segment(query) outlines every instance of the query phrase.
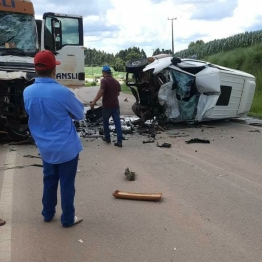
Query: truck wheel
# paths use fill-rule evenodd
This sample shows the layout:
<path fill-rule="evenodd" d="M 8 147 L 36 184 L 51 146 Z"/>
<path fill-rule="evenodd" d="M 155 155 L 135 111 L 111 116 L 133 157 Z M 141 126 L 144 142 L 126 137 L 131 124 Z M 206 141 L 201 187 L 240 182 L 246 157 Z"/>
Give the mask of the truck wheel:
<path fill-rule="evenodd" d="M 126 65 L 126 72 L 131 73 L 136 73 L 140 72 L 143 68 L 145 68 L 148 63 L 147 59 L 143 58 L 137 58 L 135 59 L 134 59 L 130 61 L 126 62 L 125 67 Z"/>

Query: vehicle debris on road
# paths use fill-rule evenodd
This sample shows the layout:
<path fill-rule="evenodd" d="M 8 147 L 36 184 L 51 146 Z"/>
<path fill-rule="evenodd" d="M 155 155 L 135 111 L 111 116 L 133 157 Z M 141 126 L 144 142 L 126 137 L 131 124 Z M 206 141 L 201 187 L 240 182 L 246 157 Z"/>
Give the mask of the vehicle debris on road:
<path fill-rule="evenodd" d="M 161 145 L 157 142 L 156 146 L 162 148 L 171 148 L 171 144 L 169 143 L 162 143 Z"/>
<path fill-rule="evenodd" d="M 135 177 L 136 173 L 129 170 L 129 168 L 127 167 L 124 173 L 128 180 L 130 181 L 134 181 L 135 179 Z"/>
<path fill-rule="evenodd" d="M 210 140 L 201 139 L 197 138 L 194 138 L 188 141 L 185 141 L 187 144 L 198 143 L 210 144 Z"/>
<path fill-rule="evenodd" d="M 2 219 L 0 219 L 0 226 L 2 226 L 6 224 L 6 222 Z"/>
<path fill-rule="evenodd" d="M 113 193 L 113 195 L 114 197 L 119 198 L 133 200 L 139 200 L 152 201 L 156 201 L 161 199 L 162 195 L 162 193 L 137 193 L 125 192 L 117 190 Z"/>
<path fill-rule="evenodd" d="M 154 143 L 155 141 L 155 140 L 151 138 L 145 141 L 143 141 L 143 144 L 150 143 Z"/>
<path fill-rule="evenodd" d="M 255 132 L 260 133 L 260 130 L 251 130 L 248 132 Z"/>
<path fill-rule="evenodd" d="M 32 158 L 36 158 L 43 159 L 41 157 L 32 155 L 24 155 L 23 157 Z"/>

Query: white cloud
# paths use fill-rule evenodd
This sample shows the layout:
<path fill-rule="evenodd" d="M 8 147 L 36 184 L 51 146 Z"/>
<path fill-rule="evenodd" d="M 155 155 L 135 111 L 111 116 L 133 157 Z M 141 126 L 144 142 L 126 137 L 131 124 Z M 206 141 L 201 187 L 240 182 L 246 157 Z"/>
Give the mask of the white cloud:
<path fill-rule="evenodd" d="M 191 41 L 195 41 L 201 39 L 205 42 L 226 37 L 247 31 L 251 28 L 253 30 L 260 30 L 259 24 L 262 24 L 262 19 L 259 0 L 192 0 L 134 0 L 130 1 L 124 0 L 87 0 L 89 1 L 79 0 L 77 3 L 69 1 L 56 1 L 56 5 L 52 0 L 46 0 L 44 5 L 38 0 L 34 0 L 37 17 L 41 17 L 43 12 L 57 12 L 82 15 L 84 18 L 85 42 L 85 46 L 110 53 L 116 53 L 120 50 L 135 46 L 143 48 L 148 55 L 152 55 L 152 49 L 161 48 L 168 49 L 172 49 L 171 26 L 171 22 L 167 18 L 178 18 L 173 21 L 174 43 L 174 48 L 176 52 L 186 48 Z"/>

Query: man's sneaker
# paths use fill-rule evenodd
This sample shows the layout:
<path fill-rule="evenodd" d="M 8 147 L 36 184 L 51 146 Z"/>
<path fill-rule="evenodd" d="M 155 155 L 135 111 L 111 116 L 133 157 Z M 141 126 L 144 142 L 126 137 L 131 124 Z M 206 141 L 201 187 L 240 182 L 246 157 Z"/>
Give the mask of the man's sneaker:
<path fill-rule="evenodd" d="M 122 147 L 122 143 L 121 142 L 117 142 L 113 144 L 115 145 L 113 146 Z"/>
<path fill-rule="evenodd" d="M 109 139 L 104 138 L 106 137 L 101 137 L 103 138 L 101 139 L 107 143 L 111 143 L 111 140 Z"/>

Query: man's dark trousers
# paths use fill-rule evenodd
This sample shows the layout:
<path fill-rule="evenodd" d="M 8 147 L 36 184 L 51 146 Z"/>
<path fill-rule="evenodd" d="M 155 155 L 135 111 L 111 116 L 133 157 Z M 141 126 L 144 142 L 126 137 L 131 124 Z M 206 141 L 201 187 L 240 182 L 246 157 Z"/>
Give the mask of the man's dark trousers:
<path fill-rule="evenodd" d="M 103 108 L 102 114 L 103 118 L 104 137 L 105 137 L 106 140 L 110 140 L 109 120 L 112 115 L 112 117 L 114 122 L 117 135 L 117 142 L 122 143 L 122 132 L 120 116 L 120 112 L 119 108 Z"/>
<path fill-rule="evenodd" d="M 62 213 L 61 218 L 61 222 L 63 226 L 71 226 L 74 222 L 75 210 L 74 206 L 75 188 L 75 179 L 77 170 L 78 158 L 78 154 L 73 160 L 58 164 L 51 164 L 43 161 L 43 169 L 44 177 L 43 179 L 44 185 L 42 202 L 43 204 L 43 209 L 42 213 L 45 221 L 51 221 L 56 212 L 57 198 L 57 192 L 59 180 L 60 180 L 61 202 Z"/>

